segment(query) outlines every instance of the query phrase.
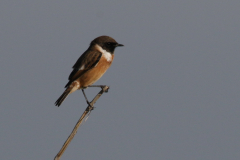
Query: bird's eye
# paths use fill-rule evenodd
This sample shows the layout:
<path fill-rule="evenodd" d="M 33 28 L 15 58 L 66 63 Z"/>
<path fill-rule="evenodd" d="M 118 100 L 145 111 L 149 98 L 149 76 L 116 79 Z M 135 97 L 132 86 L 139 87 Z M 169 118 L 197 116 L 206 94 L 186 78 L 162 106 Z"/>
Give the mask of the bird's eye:
<path fill-rule="evenodd" d="M 107 45 L 109 46 L 113 43 L 108 42 L 107 41 Z"/>

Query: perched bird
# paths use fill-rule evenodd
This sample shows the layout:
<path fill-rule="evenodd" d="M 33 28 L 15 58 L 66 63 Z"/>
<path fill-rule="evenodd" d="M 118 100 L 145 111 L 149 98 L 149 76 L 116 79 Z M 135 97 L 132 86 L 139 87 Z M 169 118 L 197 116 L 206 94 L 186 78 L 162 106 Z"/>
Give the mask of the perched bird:
<path fill-rule="evenodd" d="M 63 93 L 58 99 L 55 103 L 56 106 L 60 106 L 67 96 L 71 93 L 77 90 L 82 89 L 82 91 L 85 97 L 88 104 L 90 104 L 89 103 L 84 92 L 84 89 L 88 87 L 94 83 L 102 77 L 102 76 L 107 70 L 111 65 L 114 58 L 114 51 L 116 47 L 123 46 L 123 45 L 118 43 L 112 38 L 108 36 L 102 36 L 95 38 L 90 44 L 89 48 L 84 52 L 73 66 L 73 70 L 69 76 L 69 81 L 66 85 L 65 87 L 66 89 Z"/>

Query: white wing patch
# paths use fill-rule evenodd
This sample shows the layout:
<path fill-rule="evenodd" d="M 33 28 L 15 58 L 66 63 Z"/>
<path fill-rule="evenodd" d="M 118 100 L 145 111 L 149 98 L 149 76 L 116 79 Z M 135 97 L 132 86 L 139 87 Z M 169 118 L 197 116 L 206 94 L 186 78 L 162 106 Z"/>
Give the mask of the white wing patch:
<path fill-rule="evenodd" d="M 82 65 L 80 69 L 78 70 L 84 70 L 85 66 L 86 65 Z"/>
<path fill-rule="evenodd" d="M 96 45 L 96 48 L 101 52 L 108 62 L 111 62 L 112 60 L 112 56 L 110 52 L 108 52 L 101 47 L 102 46 Z"/>

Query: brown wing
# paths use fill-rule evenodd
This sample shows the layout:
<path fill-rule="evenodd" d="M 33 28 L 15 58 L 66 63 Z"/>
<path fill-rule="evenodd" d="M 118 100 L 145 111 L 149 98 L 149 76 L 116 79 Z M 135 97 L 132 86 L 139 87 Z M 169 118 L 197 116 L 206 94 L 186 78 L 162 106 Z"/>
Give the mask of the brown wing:
<path fill-rule="evenodd" d="M 73 68 L 73 70 L 69 76 L 69 81 L 66 85 L 65 88 L 67 87 L 74 81 L 80 77 L 84 74 L 89 70 L 95 67 L 98 63 L 102 55 L 102 53 L 98 51 L 87 50 L 87 51 L 83 53 L 74 65 Z"/>

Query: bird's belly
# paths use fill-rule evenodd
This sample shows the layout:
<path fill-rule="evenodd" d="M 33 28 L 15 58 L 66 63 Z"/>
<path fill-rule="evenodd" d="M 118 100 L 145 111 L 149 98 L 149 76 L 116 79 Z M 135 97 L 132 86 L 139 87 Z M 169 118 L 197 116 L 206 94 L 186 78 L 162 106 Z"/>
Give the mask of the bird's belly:
<path fill-rule="evenodd" d="M 101 78 L 104 73 L 106 72 L 109 67 L 110 67 L 111 63 L 103 63 L 99 62 L 97 66 L 87 72 L 81 76 L 79 80 L 80 80 L 80 83 L 81 87 L 79 88 L 84 88 L 90 85 L 91 85 Z"/>

